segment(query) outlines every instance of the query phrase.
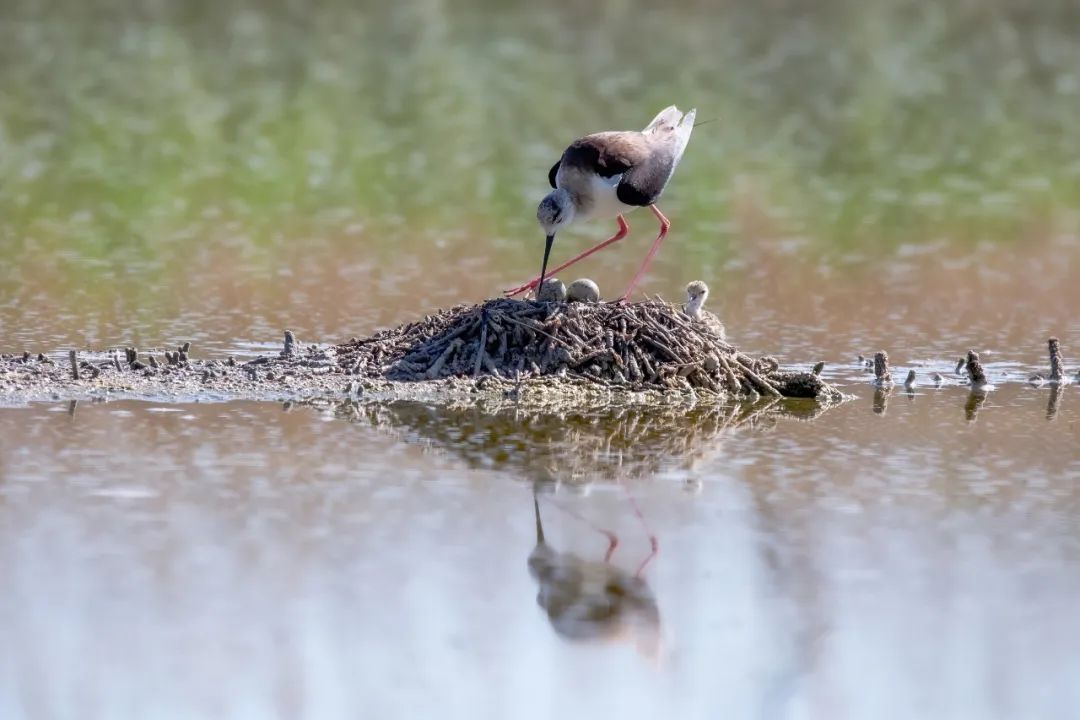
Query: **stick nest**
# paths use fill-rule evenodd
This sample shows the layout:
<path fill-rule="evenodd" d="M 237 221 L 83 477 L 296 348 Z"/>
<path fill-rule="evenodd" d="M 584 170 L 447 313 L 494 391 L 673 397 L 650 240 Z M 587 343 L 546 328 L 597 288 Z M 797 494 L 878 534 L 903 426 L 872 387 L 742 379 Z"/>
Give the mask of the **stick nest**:
<path fill-rule="evenodd" d="M 629 304 L 593 303 L 543 303 L 499 298 L 475 306 L 460 305 L 428 316 L 420 321 L 381 331 L 368 338 L 354 339 L 336 348 L 338 363 L 350 374 L 396 381 L 417 381 L 489 376 L 514 381 L 531 378 L 547 379 L 551 382 L 587 380 L 598 385 L 635 391 L 658 390 L 687 390 L 724 395 L 761 395 L 779 397 L 838 396 L 837 392 L 812 373 L 783 371 L 772 357 L 752 358 L 724 340 L 706 323 L 689 319 L 679 307 L 658 299 Z"/>

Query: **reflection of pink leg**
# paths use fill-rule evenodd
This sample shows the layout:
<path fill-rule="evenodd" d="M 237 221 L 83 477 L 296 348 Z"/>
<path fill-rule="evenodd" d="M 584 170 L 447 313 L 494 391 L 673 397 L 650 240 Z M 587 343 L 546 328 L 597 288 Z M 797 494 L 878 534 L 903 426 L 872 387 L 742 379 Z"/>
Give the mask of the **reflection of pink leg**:
<path fill-rule="evenodd" d="M 604 562 L 609 563 L 618 545 L 618 537 L 613 533 L 608 533 L 609 539 L 609 544 L 604 556 Z"/>
<path fill-rule="evenodd" d="M 600 527 L 576 511 L 553 499 L 548 500 L 554 507 L 576 519 L 597 532 L 605 536 L 608 540 L 608 546 L 604 558 L 604 562 L 609 562 L 619 544 L 619 540 L 615 533 Z"/>
<path fill-rule="evenodd" d="M 650 544 L 650 552 L 641 563 L 635 572 L 635 577 L 640 576 L 657 555 L 659 551 L 659 543 L 649 524 L 639 506 L 636 499 L 624 483 L 619 483 L 623 489 L 634 513 L 641 523 L 648 537 Z"/>

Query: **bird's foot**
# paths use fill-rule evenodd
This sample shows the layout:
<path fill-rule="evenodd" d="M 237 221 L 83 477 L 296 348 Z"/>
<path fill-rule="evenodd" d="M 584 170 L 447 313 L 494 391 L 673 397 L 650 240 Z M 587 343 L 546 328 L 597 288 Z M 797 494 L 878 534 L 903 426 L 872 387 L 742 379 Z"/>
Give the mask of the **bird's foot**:
<path fill-rule="evenodd" d="M 507 297 L 512 297 L 523 294 L 535 289 L 539 283 L 539 278 L 535 278 L 529 282 L 515 288 L 508 289 L 503 291 L 503 295 Z"/>

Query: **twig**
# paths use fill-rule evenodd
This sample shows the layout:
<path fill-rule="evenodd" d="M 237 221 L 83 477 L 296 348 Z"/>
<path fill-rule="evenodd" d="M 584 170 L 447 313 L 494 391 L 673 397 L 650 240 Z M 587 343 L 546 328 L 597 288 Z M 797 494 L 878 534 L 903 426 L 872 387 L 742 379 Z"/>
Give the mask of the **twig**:
<path fill-rule="evenodd" d="M 475 362 L 472 374 L 474 378 L 478 376 L 484 359 L 488 332 L 488 325 L 485 317 L 482 321 L 483 326 L 481 330 L 481 334 Z"/>

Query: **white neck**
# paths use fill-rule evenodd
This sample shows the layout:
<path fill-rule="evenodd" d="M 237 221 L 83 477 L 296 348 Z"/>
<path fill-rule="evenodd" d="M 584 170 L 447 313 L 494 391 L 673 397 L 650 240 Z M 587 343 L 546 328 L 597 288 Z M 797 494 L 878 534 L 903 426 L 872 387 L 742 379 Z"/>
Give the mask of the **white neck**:
<path fill-rule="evenodd" d="M 707 293 L 704 293 L 689 300 L 685 310 L 686 314 L 696 320 L 700 319 L 702 308 L 707 297 Z"/>

